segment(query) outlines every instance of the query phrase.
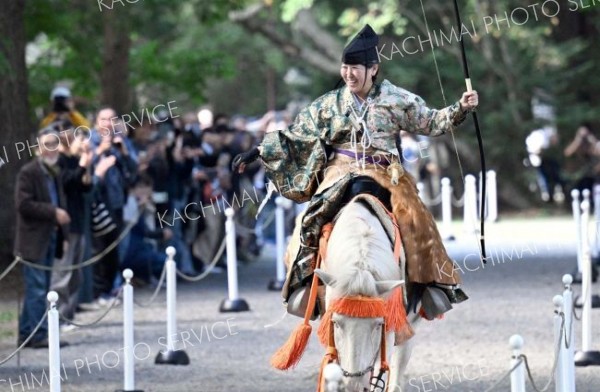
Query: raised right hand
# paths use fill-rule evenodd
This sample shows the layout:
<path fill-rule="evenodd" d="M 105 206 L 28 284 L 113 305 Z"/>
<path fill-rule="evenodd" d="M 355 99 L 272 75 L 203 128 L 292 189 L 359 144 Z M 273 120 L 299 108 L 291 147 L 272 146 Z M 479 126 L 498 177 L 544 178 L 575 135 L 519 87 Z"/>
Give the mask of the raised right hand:
<path fill-rule="evenodd" d="M 94 174 L 102 179 L 110 167 L 114 166 L 116 162 L 116 156 L 112 155 L 107 157 L 102 157 L 97 164 L 95 168 Z"/>

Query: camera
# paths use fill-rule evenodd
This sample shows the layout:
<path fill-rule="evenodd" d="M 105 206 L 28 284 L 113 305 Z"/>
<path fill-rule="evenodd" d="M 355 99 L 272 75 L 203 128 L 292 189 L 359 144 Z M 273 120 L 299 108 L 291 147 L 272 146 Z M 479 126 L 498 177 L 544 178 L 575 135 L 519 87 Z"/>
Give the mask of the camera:
<path fill-rule="evenodd" d="M 53 100 L 53 110 L 54 112 L 59 113 L 69 112 L 70 110 L 67 104 L 68 97 L 62 96 L 55 96 Z"/>

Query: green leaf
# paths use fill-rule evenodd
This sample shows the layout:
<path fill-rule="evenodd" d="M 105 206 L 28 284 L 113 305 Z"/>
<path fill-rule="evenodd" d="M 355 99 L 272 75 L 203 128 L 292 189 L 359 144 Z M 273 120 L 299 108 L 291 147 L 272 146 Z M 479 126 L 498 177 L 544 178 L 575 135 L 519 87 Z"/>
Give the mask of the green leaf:
<path fill-rule="evenodd" d="M 283 22 L 290 23 L 294 19 L 298 12 L 304 9 L 308 9 L 312 7 L 314 0 L 287 0 L 283 2 L 281 14 L 281 18 Z"/>

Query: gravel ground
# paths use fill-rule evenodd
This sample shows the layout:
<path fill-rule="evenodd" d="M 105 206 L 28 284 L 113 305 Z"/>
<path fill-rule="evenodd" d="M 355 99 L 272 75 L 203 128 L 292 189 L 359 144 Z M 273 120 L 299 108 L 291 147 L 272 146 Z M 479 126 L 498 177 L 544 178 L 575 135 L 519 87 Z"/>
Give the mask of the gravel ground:
<path fill-rule="evenodd" d="M 561 276 L 573 269 L 575 257 L 572 225 L 568 219 L 550 218 L 539 220 L 507 221 L 488 226 L 488 255 L 492 258 L 484 269 L 477 262 L 476 237 L 462 234 L 458 225 L 453 228 L 459 239 L 447 243 L 449 252 L 463 270 L 464 286 L 470 299 L 447 314 L 444 320 L 421 323 L 417 331 L 414 350 L 403 392 L 429 391 L 485 391 L 508 370 L 511 352 L 507 342 L 510 336 L 518 332 L 525 340 L 524 353 L 528 356 L 537 385 L 544 385 L 549 378 L 553 360 L 553 315 L 552 296 L 562 292 Z M 285 339 L 300 319 L 284 315 L 278 292 L 267 291 L 267 284 L 274 274 L 273 246 L 264 249 L 262 258 L 254 263 L 239 266 L 240 294 L 250 305 L 252 311 L 239 313 L 219 313 L 219 304 L 226 296 L 226 274 L 211 275 L 202 282 L 178 285 L 178 348 L 184 349 L 191 361 L 189 366 L 154 365 L 154 357 L 164 347 L 166 332 L 164 290 L 151 307 L 135 309 L 135 337 L 137 342 L 136 385 L 142 391 L 314 391 L 317 371 L 323 352 L 314 336 L 300 365 L 292 371 L 282 372 L 269 369 L 268 358 Z M 93 327 L 78 329 L 63 336 L 71 345 L 61 350 L 63 366 L 63 391 L 114 391 L 122 388 L 122 311 L 120 307 L 111 311 L 106 318 Z M 16 358 L 0 367 L 0 391 L 49 390 L 43 371 L 47 364 L 47 351 L 26 349 Z M 17 325 L 10 313 L 16 311 L 16 299 L 5 299 L 0 304 L 0 359 L 14 350 L 15 335 L 9 331 Z M 596 366 L 576 369 L 577 391 L 600 392 L 600 372 Z M 600 310 L 593 310 L 594 347 L 600 350 Z M 87 312 L 77 315 L 78 322 L 91 322 L 100 312 Z M 148 300 L 152 289 L 136 289 L 137 301 Z M 576 322 L 576 347 L 580 346 L 580 323 Z M 509 391 L 509 382 L 505 381 L 496 390 Z"/>

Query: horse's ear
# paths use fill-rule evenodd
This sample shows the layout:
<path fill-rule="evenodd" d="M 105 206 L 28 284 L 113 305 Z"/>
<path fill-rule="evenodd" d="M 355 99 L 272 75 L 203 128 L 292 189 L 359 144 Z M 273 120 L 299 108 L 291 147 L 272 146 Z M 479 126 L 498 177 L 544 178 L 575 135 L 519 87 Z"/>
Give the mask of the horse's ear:
<path fill-rule="evenodd" d="M 399 286 L 404 284 L 404 280 L 388 280 L 384 281 L 377 281 L 376 283 L 376 287 L 377 291 L 380 296 L 394 289 Z"/>
<path fill-rule="evenodd" d="M 336 281 L 333 275 L 330 274 L 320 269 L 315 269 L 314 272 L 321 280 L 325 285 L 333 287 Z"/>

